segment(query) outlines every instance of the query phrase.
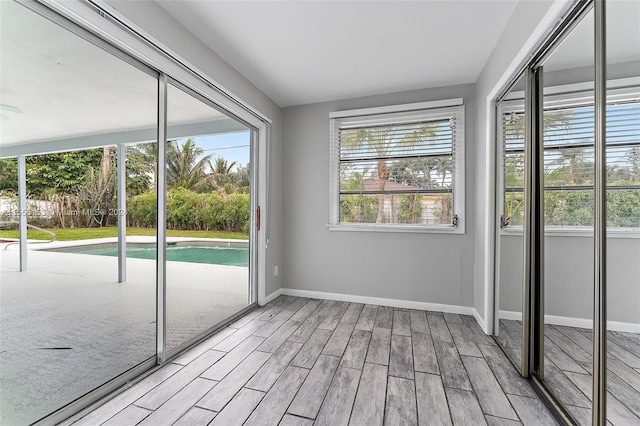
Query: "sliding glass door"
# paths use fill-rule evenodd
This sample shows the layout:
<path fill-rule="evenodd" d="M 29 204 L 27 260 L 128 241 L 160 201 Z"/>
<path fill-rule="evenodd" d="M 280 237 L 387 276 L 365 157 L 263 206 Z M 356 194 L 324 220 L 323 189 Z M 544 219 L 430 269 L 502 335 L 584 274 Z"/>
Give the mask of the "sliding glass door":
<path fill-rule="evenodd" d="M 592 357 L 591 338 L 593 333 L 594 279 L 594 148 L 595 144 L 594 107 L 594 14 L 592 9 L 579 20 L 571 31 L 542 64 L 543 98 L 544 108 L 542 112 L 543 186 L 542 199 L 544 203 L 544 299 L 543 314 L 544 322 L 543 365 L 537 375 L 569 414 L 580 423 L 591 424 Z"/>
<path fill-rule="evenodd" d="M 537 52 L 525 71 L 524 93 L 518 89 L 519 83 L 513 84 L 497 103 L 497 167 L 496 304 L 494 331 L 497 340 L 523 375 L 531 379 L 566 421 L 578 424 L 640 424 L 640 337 L 640 189 L 637 159 L 640 148 L 640 35 L 637 25 L 640 7 L 636 2 L 614 2 L 596 1 L 595 5 L 582 3 L 568 16 L 565 28 L 560 30 Z M 522 198 L 522 221 L 510 200 Z M 518 134 L 520 118 L 523 122 L 523 136 Z"/>
<path fill-rule="evenodd" d="M 606 125 L 607 165 L 608 170 L 606 194 L 607 219 L 608 229 L 606 244 L 607 252 L 607 272 L 606 305 L 607 310 L 606 405 L 607 419 L 613 424 L 640 424 L 640 261 L 640 180 L 640 24 L 640 2 L 608 2 L 606 14 L 606 57 L 607 91 Z"/>
<path fill-rule="evenodd" d="M 55 424 L 188 348 L 257 303 L 257 178 L 259 122 L 236 106 L 236 114 L 230 113 L 200 77 L 188 89 L 185 74 L 169 76 L 129 55 L 39 3 L 2 1 L 0 17 L 2 30 L 0 164 L 0 423 L 19 426 L 39 422 Z"/>
<path fill-rule="evenodd" d="M 252 222 L 251 191 L 251 128 L 206 103 L 195 95 L 171 82 L 167 89 L 167 139 L 166 162 L 167 196 L 165 204 L 167 223 L 166 258 L 166 348 L 168 352 L 174 351 L 205 332 L 210 328 L 250 305 L 250 231 Z"/>
<path fill-rule="evenodd" d="M 144 66 L 132 65 L 99 46 L 17 3 L 1 2 L 2 46 L 2 120 L 1 153 L 23 146 L 31 147 L 22 157 L 26 167 L 26 206 L 19 206 L 17 193 L 1 197 L 8 208 L 3 223 L 5 236 L 0 246 L 1 271 L 0 326 L 0 423 L 10 425 L 30 424 L 155 357 L 155 267 L 153 261 L 132 260 L 129 264 L 129 279 L 119 283 L 117 236 L 118 223 L 126 220 L 125 210 L 118 205 L 118 198 L 133 198 L 141 191 L 149 191 L 152 170 L 131 162 L 127 174 L 125 164 L 118 162 L 118 151 L 127 144 L 144 141 L 155 145 L 157 114 L 157 74 Z M 22 259 L 17 229 L 22 218 L 28 226 L 26 249 L 27 259 Z M 17 191 L 18 169 L 13 167 L 3 178 L 3 184 L 13 182 Z M 17 159 L 13 157 L 2 161 L 9 167 Z M 127 181 L 120 188 L 117 183 L 120 177 Z M 156 246 L 152 244 L 148 250 L 154 255 Z"/>
<path fill-rule="evenodd" d="M 496 320 L 494 326 L 494 334 L 507 355 L 511 358 L 515 365 L 520 371 L 523 339 L 523 284 L 525 267 L 524 262 L 524 229 L 525 213 L 529 207 L 525 198 L 525 101 L 525 76 L 522 74 L 497 106 L 497 132 L 499 143 L 497 147 L 500 170 L 496 177 L 497 183 L 498 202 L 496 209 L 498 219 L 496 241 Z"/>

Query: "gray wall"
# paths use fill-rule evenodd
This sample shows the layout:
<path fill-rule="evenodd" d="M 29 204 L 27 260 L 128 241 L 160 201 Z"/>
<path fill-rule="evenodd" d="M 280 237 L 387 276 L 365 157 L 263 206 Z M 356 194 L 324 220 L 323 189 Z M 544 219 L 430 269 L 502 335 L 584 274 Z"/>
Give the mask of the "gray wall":
<path fill-rule="evenodd" d="M 545 314 L 564 317 L 583 319 L 593 319 L 593 237 L 557 235 L 545 237 Z M 607 284 L 608 320 L 640 325 L 640 238 L 607 238 Z M 500 310 L 522 312 L 522 285 L 523 241 L 521 235 L 501 236 L 500 261 Z"/>
<path fill-rule="evenodd" d="M 282 176 L 281 109 L 263 93 L 180 24 L 155 2 L 147 1 L 106 0 L 108 4 L 166 46 L 210 77 L 214 81 L 271 119 L 273 123 L 271 135 L 271 176 L 269 198 L 271 213 L 269 217 L 270 238 L 266 255 L 266 293 L 267 295 L 281 288 L 281 275 L 275 278 L 271 272 L 280 261 L 282 253 L 282 222 L 280 212 L 282 208 Z"/>
<path fill-rule="evenodd" d="M 545 239 L 545 275 L 544 279 L 545 293 L 545 314 L 580 319 L 593 319 L 593 238 L 566 234 L 555 235 L 549 234 Z M 607 284 L 608 320 L 636 324 L 640 325 L 640 235 L 636 232 L 633 238 L 608 238 L 607 243 Z M 521 312 L 522 300 L 522 266 L 523 260 L 522 235 L 501 235 L 499 280 L 500 278 L 500 310 Z M 545 73 L 543 77 L 545 86 L 554 86 L 593 81 L 593 67 L 584 67 Z M 610 65 L 607 74 L 609 80 L 639 76 L 640 65 L 637 61 Z"/>
<path fill-rule="evenodd" d="M 283 108 L 283 162 L 284 220 L 284 253 L 282 266 L 285 288 L 464 306 L 473 306 L 473 278 L 474 198 L 475 116 L 474 85 L 456 86 Z M 329 189 L 329 113 L 334 111 L 417 102 L 462 97 L 466 106 L 465 146 L 466 152 L 466 235 L 457 235 L 418 233 L 346 232 L 328 231 Z"/>
<path fill-rule="evenodd" d="M 556 2 L 544 0 L 537 1 L 524 1 L 520 2 L 487 62 L 476 83 L 476 113 L 478 118 L 476 124 L 477 146 L 475 159 L 476 173 L 474 181 L 476 197 L 475 210 L 476 214 L 474 288 L 474 307 L 486 321 L 485 303 L 488 302 L 485 296 L 486 288 L 491 285 L 487 269 L 490 262 L 493 249 L 491 237 L 488 231 L 492 218 L 486 214 L 487 209 L 493 209 L 494 201 L 488 194 L 492 192 L 493 183 L 487 180 L 487 174 L 493 167 L 493 154 L 488 155 L 495 142 L 495 133 L 492 112 L 493 104 L 487 109 L 487 101 L 497 87 L 504 83 L 509 73 L 508 69 L 517 65 L 514 61 L 542 20 Z M 490 321 L 486 326 L 491 327 Z"/>
<path fill-rule="evenodd" d="M 505 77 L 505 72 L 546 13 L 553 7 L 554 1 L 521 2 L 478 79 L 477 84 L 400 93 L 293 107 L 282 110 L 260 91 L 190 33 L 155 3 L 109 0 L 110 5 L 226 88 L 273 120 L 270 194 L 271 212 L 271 236 L 267 253 L 267 295 L 283 287 L 297 289 L 467 306 L 473 306 L 485 319 L 485 261 L 492 247 L 486 237 L 486 227 L 490 218 L 484 213 L 493 203 L 487 192 L 486 174 L 492 159 L 487 156 L 487 147 L 494 144 L 489 111 L 486 106 L 486 98 Z M 433 100 L 463 96 L 466 107 L 466 235 L 332 232 L 328 230 L 329 136 L 328 115 L 330 111 Z M 566 297 L 551 298 L 548 304 L 551 314 L 587 318 L 585 291 L 578 286 L 584 281 L 557 258 L 559 264 L 547 263 L 548 273 L 558 278 L 557 286 Z M 634 312 L 632 304 L 638 300 L 639 273 L 636 267 L 627 278 L 616 275 L 630 270 L 629 265 L 638 265 L 636 251 L 638 240 L 619 240 L 611 243 L 610 252 L 619 254 L 621 268 L 610 265 L 613 282 L 635 283 L 635 289 L 621 290 L 610 296 L 611 311 Z M 558 241 L 558 253 L 574 253 L 589 246 L 581 238 Z M 280 276 L 276 278 L 270 273 L 276 264 L 280 264 Z M 513 288 L 510 298 L 520 300 L 520 290 Z M 565 315 L 565 299 L 575 301 Z M 591 268 L 578 265 L 579 274 Z M 521 263 L 521 254 L 509 252 Z M 638 322 L 637 308 L 635 316 L 627 321 Z M 552 243 L 548 251 L 555 250 Z"/>

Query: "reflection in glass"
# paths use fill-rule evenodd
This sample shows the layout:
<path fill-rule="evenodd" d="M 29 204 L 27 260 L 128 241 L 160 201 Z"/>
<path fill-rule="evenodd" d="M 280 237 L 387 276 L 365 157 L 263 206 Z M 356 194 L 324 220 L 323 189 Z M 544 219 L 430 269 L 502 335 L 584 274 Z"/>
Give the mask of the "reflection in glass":
<path fill-rule="evenodd" d="M 155 355 L 155 271 L 131 261 L 128 281 L 118 283 L 118 258 L 83 253 L 97 245 L 115 245 L 118 221 L 126 220 L 126 211 L 120 209 L 117 202 L 117 151 L 121 145 L 154 140 L 156 131 L 157 80 L 73 33 L 14 2 L 1 2 L 2 52 L 0 89 L 3 106 L 0 149 L 38 142 L 38 151 L 27 156 L 28 223 L 48 230 L 58 237 L 52 244 L 50 233 L 29 231 L 28 272 L 18 272 L 18 246 L 1 244 L 0 353 L 0 423 L 10 425 L 29 424 L 58 409 Z M 153 190 L 143 178 L 136 190 L 127 185 L 127 195 Z M 136 167 L 131 163 L 130 184 Z M 6 179 L 16 181 L 17 174 Z"/>
<path fill-rule="evenodd" d="M 18 221 L 19 217 L 18 212 L 18 159 L 15 157 L 11 158 L 0 158 L 0 250 L 3 250 L 9 244 L 14 245 L 19 236 L 18 231 Z M 1 259 L 3 268 L 19 268 L 19 257 L 9 260 L 3 256 Z"/>
<path fill-rule="evenodd" d="M 245 126 L 176 87 L 170 84 L 168 90 L 167 200 L 166 206 L 167 224 L 167 297 L 167 351 L 186 343 L 230 316 L 248 306 L 250 278 L 249 233 L 250 220 L 251 132 Z"/>
<path fill-rule="evenodd" d="M 497 215 L 500 219 L 500 225 L 497 229 L 496 246 L 497 269 L 496 274 L 496 291 L 497 321 L 494 333 L 507 354 L 511 356 L 517 368 L 520 369 L 523 330 L 522 325 L 524 273 L 524 238 L 523 233 L 525 205 L 524 193 L 525 155 L 524 77 L 521 77 L 497 107 L 498 146 L 499 172 L 497 178 Z"/>
<path fill-rule="evenodd" d="M 543 64 L 544 100 L 543 124 L 544 162 L 544 226 L 545 230 L 544 249 L 544 373 L 542 378 L 553 394 L 577 422 L 590 424 L 592 382 L 591 371 L 593 300 L 593 260 L 594 164 L 593 159 L 594 137 L 593 69 L 594 63 L 594 11 L 590 11 L 578 24 Z"/>
<path fill-rule="evenodd" d="M 608 106 L 606 111 L 607 161 L 608 166 L 607 211 L 608 235 L 607 242 L 607 353 L 607 418 L 613 424 L 640 424 L 640 262 L 640 238 L 636 235 L 640 228 L 640 83 L 640 2 L 606 2 L 607 35 L 607 92 Z M 635 238 L 620 238 L 621 234 L 628 233 L 635 230 Z"/>

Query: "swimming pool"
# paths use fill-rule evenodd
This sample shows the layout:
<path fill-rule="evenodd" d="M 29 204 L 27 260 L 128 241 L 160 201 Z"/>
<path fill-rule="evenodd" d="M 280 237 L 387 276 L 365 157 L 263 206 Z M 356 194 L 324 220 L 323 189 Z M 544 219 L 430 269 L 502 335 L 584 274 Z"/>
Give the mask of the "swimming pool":
<path fill-rule="evenodd" d="M 245 247 L 211 246 L 207 245 L 191 245 L 167 244 L 166 255 L 168 261 L 175 261 L 249 267 L 249 249 Z M 106 256 L 118 256 L 118 250 L 116 244 L 100 244 L 100 245 L 69 247 L 65 248 L 64 252 L 73 253 Z M 155 244 L 133 244 L 127 246 L 127 257 L 141 259 L 156 259 L 156 253 Z"/>

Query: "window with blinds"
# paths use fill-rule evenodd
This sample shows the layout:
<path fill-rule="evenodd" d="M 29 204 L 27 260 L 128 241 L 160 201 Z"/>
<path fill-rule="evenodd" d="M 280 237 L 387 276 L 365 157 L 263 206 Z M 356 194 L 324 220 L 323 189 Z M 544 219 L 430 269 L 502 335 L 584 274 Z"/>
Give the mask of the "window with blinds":
<path fill-rule="evenodd" d="M 543 123 L 544 127 L 544 193 L 545 227 L 593 227 L 594 189 L 594 108 L 592 100 L 585 102 L 583 96 L 578 103 L 565 95 L 545 104 Z M 614 228 L 640 228 L 640 89 L 610 90 L 606 115 L 607 203 L 607 216 L 608 226 Z M 504 211 L 503 226 L 523 226 L 524 148 L 524 114 L 517 102 L 505 106 L 501 112 L 503 147 L 503 207 Z"/>
<path fill-rule="evenodd" d="M 331 118 L 332 141 L 331 166 L 332 181 L 331 224 L 354 226 L 445 228 L 456 229 L 460 224 L 461 180 L 464 173 L 463 156 L 464 122 L 463 105 L 452 107 L 414 109 L 402 111 L 367 114 L 367 110 L 361 110 L 355 115 L 349 115 L 342 112 Z"/>

